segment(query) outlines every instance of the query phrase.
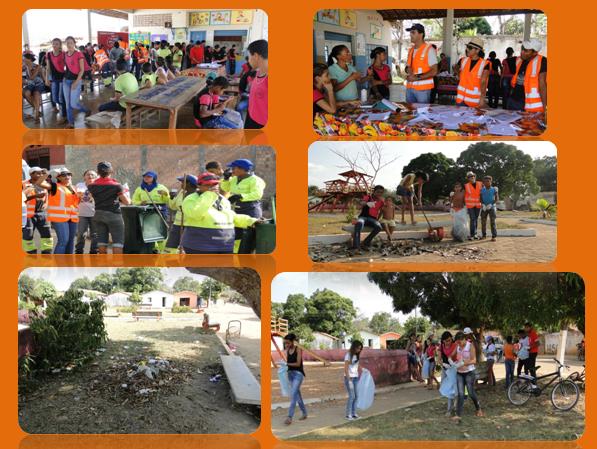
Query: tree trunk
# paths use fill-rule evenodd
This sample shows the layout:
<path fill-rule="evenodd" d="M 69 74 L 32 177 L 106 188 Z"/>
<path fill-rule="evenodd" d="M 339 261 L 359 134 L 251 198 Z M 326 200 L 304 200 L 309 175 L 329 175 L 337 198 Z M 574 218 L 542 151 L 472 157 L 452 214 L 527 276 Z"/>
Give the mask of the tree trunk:
<path fill-rule="evenodd" d="M 225 284 L 242 295 L 258 317 L 260 317 L 261 311 L 261 292 L 260 277 L 256 270 L 239 268 L 216 268 L 186 267 L 190 272 L 201 275 L 207 276 L 215 280 Z"/>

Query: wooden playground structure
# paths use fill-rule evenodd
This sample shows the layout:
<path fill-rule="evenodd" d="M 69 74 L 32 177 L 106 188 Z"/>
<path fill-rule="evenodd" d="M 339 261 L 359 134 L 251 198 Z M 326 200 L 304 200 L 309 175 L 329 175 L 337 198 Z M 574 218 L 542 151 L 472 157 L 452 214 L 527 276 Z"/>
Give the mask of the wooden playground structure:
<path fill-rule="evenodd" d="M 319 199 L 315 204 L 309 206 L 309 212 L 346 212 L 350 204 L 357 198 L 359 198 L 366 194 L 370 193 L 372 185 L 372 176 L 365 173 L 350 170 L 339 174 L 342 178 L 331 180 L 325 182 L 325 189 L 317 195 Z"/>
<path fill-rule="evenodd" d="M 282 347 L 281 349 L 275 339 L 277 337 L 284 338 L 288 333 L 288 320 L 281 318 L 271 317 L 270 323 L 271 341 L 282 360 L 287 360 Z M 295 343 L 302 351 L 310 355 L 323 363 L 323 366 L 331 366 L 330 362 L 301 345 L 297 343 Z M 272 365 L 274 368 L 278 368 L 278 365 L 272 356 L 270 356 Z"/>

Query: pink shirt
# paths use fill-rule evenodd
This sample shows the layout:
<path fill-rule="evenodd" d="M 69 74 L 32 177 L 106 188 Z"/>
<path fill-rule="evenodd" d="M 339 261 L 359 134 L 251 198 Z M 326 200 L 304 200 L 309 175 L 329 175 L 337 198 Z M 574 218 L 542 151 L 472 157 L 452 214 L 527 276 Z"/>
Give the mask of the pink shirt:
<path fill-rule="evenodd" d="M 263 77 L 258 76 L 252 81 L 250 90 L 248 111 L 251 119 L 261 125 L 266 125 L 268 118 L 268 77 L 267 75 Z"/>
<path fill-rule="evenodd" d="M 80 70 L 79 63 L 79 59 L 83 59 L 85 67 L 85 60 L 84 56 L 80 51 L 76 50 L 72 55 L 69 55 L 68 52 L 65 52 L 65 61 L 67 69 L 74 75 L 78 75 Z"/>
<path fill-rule="evenodd" d="M 47 54 L 47 59 L 49 60 L 53 67 L 57 72 L 64 73 L 65 69 L 65 52 L 61 51 L 58 55 L 54 55 L 53 51 L 49 51 Z"/>

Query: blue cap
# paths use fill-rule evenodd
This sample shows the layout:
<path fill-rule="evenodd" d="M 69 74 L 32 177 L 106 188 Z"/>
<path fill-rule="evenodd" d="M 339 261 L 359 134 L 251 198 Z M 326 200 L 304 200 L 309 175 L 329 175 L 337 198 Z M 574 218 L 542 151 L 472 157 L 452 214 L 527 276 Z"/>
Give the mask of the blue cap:
<path fill-rule="evenodd" d="M 253 162 L 247 159 L 238 159 L 228 163 L 227 167 L 233 168 L 231 167 L 237 167 L 243 169 L 247 171 L 251 171 L 254 167 Z"/>
<path fill-rule="evenodd" d="M 195 187 L 197 186 L 197 177 L 193 175 L 187 174 L 186 177 L 186 182 L 191 185 Z M 177 179 L 178 181 L 183 182 L 185 178 L 185 176 L 179 176 L 181 177 L 177 177 Z"/>

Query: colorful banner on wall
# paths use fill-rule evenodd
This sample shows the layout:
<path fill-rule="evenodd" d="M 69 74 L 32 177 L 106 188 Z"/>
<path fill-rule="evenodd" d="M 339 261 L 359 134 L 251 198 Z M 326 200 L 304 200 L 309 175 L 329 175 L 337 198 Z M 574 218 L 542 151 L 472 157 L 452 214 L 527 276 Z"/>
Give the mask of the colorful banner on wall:
<path fill-rule="evenodd" d="M 144 45 L 149 45 L 151 42 L 151 38 L 150 33 L 130 33 L 129 36 L 129 44 L 131 47 L 134 46 L 136 42 L 139 42 Z"/>
<path fill-rule="evenodd" d="M 341 9 L 340 12 L 340 26 L 347 28 L 356 29 L 357 27 L 357 16 L 355 10 L 345 10 Z"/>
<path fill-rule="evenodd" d="M 229 25 L 231 22 L 231 11 L 211 11 L 210 16 L 210 25 Z"/>
<path fill-rule="evenodd" d="M 210 12 L 208 11 L 202 11 L 200 12 L 191 12 L 190 15 L 190 26 L 205 26 L 209 25 L 210 21 Z"/>
<path fill-rule="evenodd" d="M 175 42 L 185 42 L 187 38 L 187 29 L 185 28 L 176 28 L 174 31 L 174 38 Z"/>
<path fill-rule="evenodd" d="M 382 38 L 382 27 L 376 24 L 370 24 L 370 36 L 372 39 L 381 40 Z"/>
<path fill-rule="evenodd" d="M 247 25 L 252 24 L 253 20 L 253 10 L 231 10 L 231 25 Z"/>
<path fill-rule="evenodd" d="M 340 17 L 338 9 L 324 9 L 318 11 L 317 15 L 317 19 L 319 22 L 334 25 L 340 25 Z"/>
<path fill-rule="evenodd" d="M 98 31 L 97 36 L 97 40 L 98 44 L 103 45 L 107 49 L 112 49 L 114 42 L 118 41 L 121 48 L 127 49 L 129 44 L 129 34 L 126 32 L 108 32 Z"/>

